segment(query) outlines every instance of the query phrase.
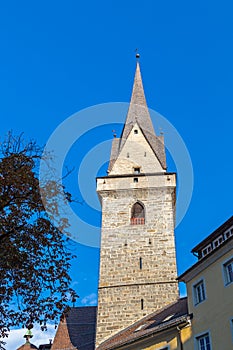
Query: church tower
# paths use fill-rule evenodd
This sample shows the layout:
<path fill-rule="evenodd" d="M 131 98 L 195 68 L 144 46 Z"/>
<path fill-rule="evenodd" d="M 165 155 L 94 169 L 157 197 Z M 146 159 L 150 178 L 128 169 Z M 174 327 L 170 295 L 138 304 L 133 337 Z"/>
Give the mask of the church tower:
<path fill-rule="evenodd" d="M 176 173 L 166 173 L 166 162 L 163 136 L 156 136 L 146 102 L 140 70 L 139 61 L 137 64 L 131 100 L 124 127 L 120 138 L 114 138 L 111 153 L 111 158 L 109 163 L 108 176 L 97 179 L 97 190 L 102 206 L 102 221 L 100 267 L 98 298 L 98 311 L 96 337 L 96 346 L 119 331 L 125 328 L 137 320 L 178 299 L 178 290 L 174 236 L 176 185 Z"/>

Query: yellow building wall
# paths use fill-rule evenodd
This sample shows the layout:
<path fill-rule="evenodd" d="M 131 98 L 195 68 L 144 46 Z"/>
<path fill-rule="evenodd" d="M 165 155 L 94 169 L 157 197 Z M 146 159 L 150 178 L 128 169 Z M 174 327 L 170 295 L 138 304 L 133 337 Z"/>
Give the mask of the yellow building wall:
<path fill-rule="evenodd" d="M 187 288 L 189 308 L 189 312 L 193 314 L 192 326 L 193 340 L 192 348 L 195 349 L 194 344 L 195 336 L 205 332 L 209 332 L 211 340 L 212 350 L 228 350 L 233 349 L 233 344 L 232 331 L 230 321 L 233 317 L 233 283 L 226 286 L 225 285 L 223 270 L 223 264 L 233 257 L 233 252 L 231 251 L 219 259 L 200 273 L 187 283 Z M 203 278 L 205 286 L 206 300 L 194 306 L 193 286 Z"/>
<path fill-rule="evenodd" d="M 173 350 L 177 349 L 177 342 L 178 344 L 177 338 L 178 337 L 174 336 L 175 337 L 167 341 L 165 340 L 160 341 L 157 343 L 148 347 L 144 347 L 143 350 L 157 350 L 162 349 L 169 346 L 169 350 Z"/>
<path fill-rule="evenodd" d="M 181 339 L 183 346 L 183 350 L 193 350 L 193 346 L 192 333 L 192 327 L 190 326 L 182 329 L 180 335 L 181 333 Z M 179 349 L 180 348 L 176 349 L 179 350 Z"/>
<path fill-rule="evenodd" d="M 169 350 L 179 350 L 181 349 L 179 337 L 178 333 L 179 333 L 178 329 L 172 329 L 174 330 L 162 332 L 154 337 L 150 337 L 150 338 L 134 345 L 132 347 L 127 347 L 127 349 L 142 350 L 161 350 L 164 348 L 168 347 Z M 180 336 L 182 340 L 183 346 L 185 350 L 187 349 L 184 346 L 187 345 L 189 341 L 190 343 L 191 333 L 191 327 L 189 326 L 184 328 L 180 330 Z M 189 349 L 192 350 L 191 346 Z"/>

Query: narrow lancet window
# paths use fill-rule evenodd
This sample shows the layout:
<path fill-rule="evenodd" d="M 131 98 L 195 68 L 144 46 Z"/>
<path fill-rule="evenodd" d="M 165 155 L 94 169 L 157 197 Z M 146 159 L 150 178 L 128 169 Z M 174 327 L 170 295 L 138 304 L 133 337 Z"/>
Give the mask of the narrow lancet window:
<path fill-rule="evenodd" d="M 142 270 L 142 258 L 140 256 L 139 263 L 140 270 Z"/>

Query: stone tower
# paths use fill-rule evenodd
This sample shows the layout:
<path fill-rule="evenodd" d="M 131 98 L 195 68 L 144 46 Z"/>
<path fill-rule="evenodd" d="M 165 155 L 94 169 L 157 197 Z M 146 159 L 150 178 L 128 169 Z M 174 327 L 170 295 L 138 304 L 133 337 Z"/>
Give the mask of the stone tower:
<path fill-rule="evenodd" d="M 176 186 L 176 173 L 167 173 L 164 142 L 163 137 L 155 135 L 144 93 L 139 64 L 137 63 L 131 100 L 125 124 L 120 138 L 114 138 L 108 172 L 108 176 L 97 179 L 97 190 L 102 206 L 102 221 L 101 244 L 97 323 L 96 346 L 117 332 L 146 315 L 178 299 L 178 291 L 174 234 Z"/>

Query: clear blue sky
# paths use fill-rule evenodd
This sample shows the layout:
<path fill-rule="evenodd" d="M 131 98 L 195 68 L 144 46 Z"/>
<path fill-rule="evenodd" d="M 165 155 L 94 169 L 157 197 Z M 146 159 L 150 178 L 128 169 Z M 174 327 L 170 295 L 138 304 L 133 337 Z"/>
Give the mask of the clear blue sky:
<path fill-rule="evenodd" d="M 139 48 L 141 55 L 141 68 L 148 105 L 166 117 L 180 133 L 190 153 L 193 165 L 195 181 L 192 202 L 186 215 L 176 231 L 178 270 L 180 274 L 196 260 L 190 253 L 191 248 L 231 216 L 233 192 L 232 180 L 233 164 L 232 160 L 233 94 L 233 4 L 231 0 L 215 1 L 200 1 L 148 0 L 143 2 L 138 0 L 67 1 L 15 1 L 9 0 L 0 4 L 0 43 L 1 47 L 0 64 L 0 94 L 1 138 L 11 129 L 16 133 L 25 132 L 25 138 L 33 138 L 43 145 L 57 126 L 70 115 L 86 107 L 106 102 L 129 102 L 135 67 L 134 48 Z M 79 304 L 87 304 L 94 301 L 97 290 L 98 260 L 99 250 L 75 244 L 74 248 L 79 258 L 73 265 L 72 274 L 80 299 Z M 82 149 L 76 149 L 68 159 L 68 163 L 77 169 Z M 86 149 L 94 147 L 91 135 L 85 142 Z M 71 191 L 76 185 L 75 181 L 72 186 L 68 180 Z M 85 211 L 85 204 L 80 210 Z M 92 173 L 95 180 L 96 173 Z"/>

